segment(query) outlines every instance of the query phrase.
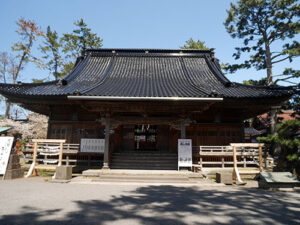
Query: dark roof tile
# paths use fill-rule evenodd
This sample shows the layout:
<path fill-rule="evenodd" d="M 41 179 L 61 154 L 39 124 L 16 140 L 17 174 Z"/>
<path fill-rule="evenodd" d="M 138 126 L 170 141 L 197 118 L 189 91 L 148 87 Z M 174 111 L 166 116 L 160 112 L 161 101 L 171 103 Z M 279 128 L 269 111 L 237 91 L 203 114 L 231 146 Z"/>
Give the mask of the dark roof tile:
<path fill-rule="evenodd" d="M 210 50 L 170 50 L 148 49 L 100 49 L 98 50 L 87 50 L 83 56 L 78 59 L 72 72 L 61 82 L 56 81 L 39 84 L 26 84 L 14 85 L 0 84 L 0 93 L 7 96 L 11 95 L 50 96 L 54 96 L 58 95 L 63 96 L 81 94 L 79 95 L 96 96 L 140 97 L 208 97 L 213 95 L 231 98 L 258 98 L 284 96 L 291 95 L 291 89 L 282 88 L 259 87 L 232 83 L 222 74 L 220 66 L 217 59 L 213 58 L 213 52 Z"/>

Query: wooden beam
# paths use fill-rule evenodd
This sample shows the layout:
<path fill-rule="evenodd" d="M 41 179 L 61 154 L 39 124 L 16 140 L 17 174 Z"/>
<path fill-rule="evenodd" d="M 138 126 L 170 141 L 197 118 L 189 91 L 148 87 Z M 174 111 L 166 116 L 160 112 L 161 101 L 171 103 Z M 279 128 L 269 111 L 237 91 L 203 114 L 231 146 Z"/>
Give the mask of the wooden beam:
<path fill-rule="evenodd" d="M 261 147 L 259 146 L 263 147 L 264 145 L 264 143 L 230 143 L 231 146 L 240 147 Z"/>
<path fill-rule="evenodd" d="M 32 139 L 32 142 L 36 142 L 37 143 L 41 142 L 48 143 L 65 143 L 66 141 L 67 140 L 57 139 Z"/>
<path fill-rule="evenodd" d="M 117 123 L 130 124 L 159 124 L 163 125 L 164 124 L 168 125 L 172 124 L 177 123 L 181 120 L 179 117 L 146 117 L 122 116 L 116 117 L 111 118 L 112 121 Z"/>
<path fill-rule="evenodd" d="M 189 113 L 202 113 L 208 110 L 209 109 L 211 109 L 209 108 L 217 102 L 208 102 L 210 103 L 206 103 L 206 105 L 202 107 L 200 108 L 202 109 L 194 110 L 189 111 Z"/>
<path fill-rule="evenodd" d="M 103 167 L 101 168 L 105 169 L 109 169 L 109 143 L 110 127 L 110 119 L 107 115 L 105 118 L 105 143 L 104 156 Z"/>

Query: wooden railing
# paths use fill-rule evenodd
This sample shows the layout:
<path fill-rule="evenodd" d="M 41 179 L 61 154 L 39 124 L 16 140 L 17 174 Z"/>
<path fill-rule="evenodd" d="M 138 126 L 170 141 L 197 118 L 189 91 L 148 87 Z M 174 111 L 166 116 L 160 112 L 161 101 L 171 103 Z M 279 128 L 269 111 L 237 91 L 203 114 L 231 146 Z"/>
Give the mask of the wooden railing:
<path fill-rule="evenodd" d="M 202 169 L 203 166 L 222 166 L 223 169 L 227 165 L 234 165 L 233 156 L 233 146 L 229 145 L 227 146 L 193 146 L 193 156 L 196 160 Z M 237 164 L 244 167 L 251 166 L 260 166 L 260 158 L 261 158 L 259 149 L 258 144 L 246 143 L 236 147 Z"/>
<path fill-rule="evenodd" d="M 80 148 L 80 144 L 70 144 L 64 143 L 63 146 L 63 153 L 78 153 Z M 40 151 L 47 147 L 57 146 L 57 144 L 53 143 L 38 143 L 37 150 Z M 34 143 L 29 143 L 25 145 L 25 149 L 22 151 L 28 153 L 33 152 L 34 145 L 32 144 Z"/>
<path fill-rule="evenodd" d="M 102 161 L 101 156 L 104 153 L 98 153 L 80 152 L 80 144 L 74 144 L 64 143 L 63 146 L 63 154 L 62 163 L 66 165 L 72 164 L 73 165 L 83 164 L 89 166 L 93 164 L 98 164 L 100 165 Z M 57 156 L 50 157 L 46 155 L 42 155 L 40 154 L 45 148 L 57 146 L 58 145 L 54 143 L 50 143 L 42 142 L 37 144 L 37 156 L 38 156 L 36 160 L 38 163 L 49 164 L 49 158 L 54 159 L 58 158 L 57 157 Z M 33 161 L 34 143 L 27 143 L 23 151 L 25 157 L 25 161 L 29 163 Z"/>

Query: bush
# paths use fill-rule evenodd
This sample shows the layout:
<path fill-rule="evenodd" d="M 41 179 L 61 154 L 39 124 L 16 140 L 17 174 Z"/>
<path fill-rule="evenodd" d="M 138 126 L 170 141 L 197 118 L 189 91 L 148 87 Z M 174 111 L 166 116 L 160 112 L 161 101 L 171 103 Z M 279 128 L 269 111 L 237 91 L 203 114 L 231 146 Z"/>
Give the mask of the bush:
<path fill-rule="evenodd" d="M 279 150 L 275 153 L 278 157 L 278 162 L 273 171 L 289 171 L 295 174 L 300 178 L 300 124 L 300 120 L 290 120 L 278 125 L 277 128 L 277 133 L 274 135 L 267 135 L 269 136 L 259 138 L 259 141 L 264 142 L 270 146 L 279 146 Z"/>

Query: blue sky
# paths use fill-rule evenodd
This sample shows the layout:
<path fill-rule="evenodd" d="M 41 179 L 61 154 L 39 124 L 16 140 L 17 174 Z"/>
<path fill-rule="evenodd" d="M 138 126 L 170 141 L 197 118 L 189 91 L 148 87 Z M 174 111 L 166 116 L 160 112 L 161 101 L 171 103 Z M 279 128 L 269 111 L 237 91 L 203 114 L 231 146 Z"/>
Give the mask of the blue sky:
<path fill-rule="evenodd" d="M 226 31 L 224 27 L 223 23 L 226 18 L 226 8 L 228 10 L 231 0 L 212 0 L 208 1 L 190 0 L 73 0 L 43 0 L 11 0 L 7 1 L 2 1 L 0 7 L 0 23 L 1 27 L 0 44 L 0 51 L 4 51 L 11 52 L 10 46 L 19 39 L 15 32 L 16 28 L 16 22 L 19 17 L 34 20 L 43 30 L 49 25 L 60 34 L 73 31 L 73 21 L 83 18 L 90 28 L 103 39 L 103 47 L 108 48 L 162 48 L 175 49 L 180 47 L 191 37 L 195 40 L 199 39 L 205 42 L 208 47 L 215 48 L 216 56 L 222 62 L 234 63 L 232 56 L 235 47 L 239 46 L 242 43 L 237 39 L 232 39 Z M 229 79 L 233 81 L 240 82 L 247 79 L 259 79 L 265 76 L 266 72 L 252 69 L 239 71 L 234 74 L 228 74 Z M 31 82 L 31 78 L 44 78 L 48 76 L 48 72 L 36 69 L 34 65 L 27 64 L 21 75 L 22 82 Z M 286 67 L 290 67 L 288 62 L 275 67 L 274 74 L 279 73 Z M 292 65 L 300 65 L 300 60 L 298 58 Z M 39 51 L 35 50 L 33 52 L 35 56 L 40 56 Z M 40 44 L 35 43 L 34 49 Z"/>

